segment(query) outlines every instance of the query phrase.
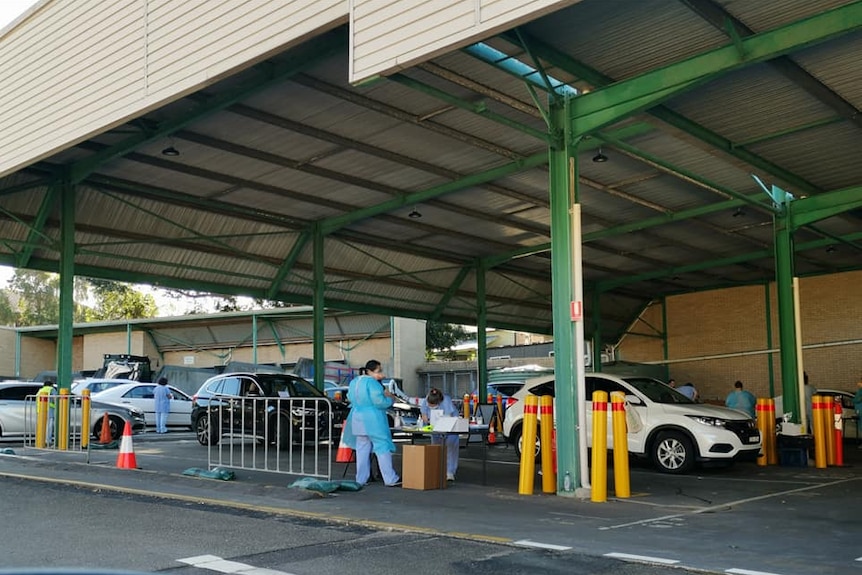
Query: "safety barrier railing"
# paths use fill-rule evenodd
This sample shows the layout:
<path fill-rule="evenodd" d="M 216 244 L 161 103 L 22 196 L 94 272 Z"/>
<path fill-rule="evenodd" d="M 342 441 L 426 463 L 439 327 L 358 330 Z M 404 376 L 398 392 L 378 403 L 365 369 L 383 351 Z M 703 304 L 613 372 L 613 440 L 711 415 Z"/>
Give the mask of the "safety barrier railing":
<path fill-rule="evenodd" d="M 61 390 L 59 395 L 31 395 L 24 398 L 24 445 L 31 448 L 83 452 L 89 448 L 93 418 L 89 393 L 80 396 L 68 394 L 67 390 Z M 51 408 L 50 403 L 55 404 Z"/>
<path fill-rule="evenodd" d="M 208 399 L 206 415 L 208 439 L 208 468 L 223 467 L 331 479 L 333 463 L 333 441 L 337 441 L 341 430 L 334 425 L 332 405 L 326 398 L 242 397 L 215 395 Z"/>

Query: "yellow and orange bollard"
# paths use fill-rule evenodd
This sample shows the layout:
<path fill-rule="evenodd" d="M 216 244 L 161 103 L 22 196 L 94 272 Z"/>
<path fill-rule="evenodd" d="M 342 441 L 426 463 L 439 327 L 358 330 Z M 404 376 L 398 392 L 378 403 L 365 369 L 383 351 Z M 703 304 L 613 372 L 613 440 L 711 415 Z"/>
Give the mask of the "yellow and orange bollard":
<path fill-rule="evenodd" d="M 539 401 L 540 409 L 541 454 L 542 474 L 542 487 L 543 493 L 557 493 L 557 481 L 554 463 L 555 455 L 554 450 L 551 448 L 554 425 L 553 408 L 553 396 L 541 396 Z"/>
<path fill-rule="evenodd" d="M 608 394 L 604 391 L 595 391 L 592 396 L 592 454 L 591 477 L 591 502 L 607 502 L 607 408 Z"/>
<path fill-rule="evenodd" d="M 463 418 L 469 420 L 470 418 L 470 394 L 465 393 L 463 397 L 463 402 L 462 406 Z"/>
<path fill-rule="evenodd" d="M 614 482 L 615 496 L 619 498 L 627 498 L 631 496 L 630 484 L 629 461 L 625 407 L 625 394 L 619 391 L 615 391 L 610 394 L 611 400 L 613 441 L 614 461 Z"/>
<path fill-rule="evenodd" d="M 767 445 L 767 460 L 769 465 L 778 465 L 777 437 L 776 432 L 776 416 L 774 399 L 770 398 L 766 398 L 766 405 L 767 417 L 769 424 L 766 430 L 766 435 L 763 439 Z"/>
<path fill-rule="evenodd" d="M 61 389 L 57 406 L 57 411 L 56 416 L 59 422 L 57 432 L 56 443 L 58 450 L 64 451 L 68 450 L 69 428 L 69 389 Z"/>
<path fill-rule="evenodd" d="M 42 394 L 36 396 L 37 404 L 37 414 L 36 423 L 35 444 L 36 448 L 42 449 L 46 447 L 46 427 L 48 419 L 48 410 L 49 396 Z"/>
<path fill-rule="evenodd" d="M 811 411 L 812 417 L 811 428 L 814 433 L 814 466 L 818 469 L 825 469 L 827 464 L 826 441 L 826 428 L 824 420 L 823 405 L 823 397 L 816 394 L 811 399 Z"/>
<path fill-rule="evenodd" d="M 529 395 L 524 398 L 524 415 L 522 424 L 521 447 L 520 469 L 519 482 L 519 494 L 524 495 L 532 495 L 534 488 L 535 462 L 535 446 L 537 431 L 537 426 L 538 396 L 533 395 Z"/>
<path fill-rule="evenodd" d="M 757 460 L 757 466 L 767 466 L 769 463 L 769 446 L 767 436 L 770 429 L 775 427 L 774 418 L 771 422 L 766 398 L 757 398 L 755 407 L 757 426 L 761 436 L 761 452 Z"/>
<path fill-rule="evenodd" d="M 82 393 L 81 406 L 82 404 L 81 429 L 81 448 L 85 450 L 88 446 L 90 438 L 90 433 L 89 433 L 91 421 L 91 415 L 90 410 L 91 406 L 90 389 L 85 389 Z"/>

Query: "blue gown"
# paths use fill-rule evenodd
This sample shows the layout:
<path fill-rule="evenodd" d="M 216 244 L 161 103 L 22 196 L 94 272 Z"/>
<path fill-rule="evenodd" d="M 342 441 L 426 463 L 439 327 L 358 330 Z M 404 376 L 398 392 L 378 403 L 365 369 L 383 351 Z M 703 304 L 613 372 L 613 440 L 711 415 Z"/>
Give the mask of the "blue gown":
<path fill-rule="evenodd" d="M 373 453 L 378 454 L 395 452 L 396 448 L 392 438 L 386 414 L 386 410 L 394 403 L 393 399 L 385 396 L 382 384 L 373 377 L 365 375 L 356 378 L 350 382 L 348 394 L 350 401 L 351 407 L 343 432 L 343 441 L 349 447 L 356 449 L 356 435 L 362 435 L 367 436 L 373 444 Z"/>

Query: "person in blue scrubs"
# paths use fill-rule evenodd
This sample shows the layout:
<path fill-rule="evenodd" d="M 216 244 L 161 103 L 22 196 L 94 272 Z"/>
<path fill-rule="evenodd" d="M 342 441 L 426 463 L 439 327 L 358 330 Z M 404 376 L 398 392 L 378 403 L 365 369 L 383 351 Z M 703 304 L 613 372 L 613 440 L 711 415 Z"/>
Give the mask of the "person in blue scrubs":
<path fill-rule="evenodd" d="M 173 396 L 168 387 L 168 380 L 164 377 L 159 379 L 153 391 L 155 411 L 156 433 L 162 434 L 168 432 L 167 425 L 167 421 L 170 410 L 170 402 Z"/>
<path fill-rule="evenodd" d="M 755 413 L 756 399 L 754 395 L 744 389 L 744 385 L 741 381 L 737 380 L 734 385 L 735 389 L 728 394 L 725 403 L 727 407 L 744 412 L 749 415 L 752 419 L 755 418 Z"/>
<path fill-rule="evenodd" d="M 350 382 L 348 392 L 351 408 L 344 425 L 343 436 L 344 443 L 356 451 L 356 482 L 364 486 L 369 481 L 371 472 L 371 452 L 375 454 L 384 483 L 388 486 L 396 486 L 401 485 L 400 477 L 393 468 L 392 457 L 395 448 L 388 422 L 386 411 L 394 402 L 394 395 L 380 383 L 384 376 L 380 362 L 371 359 L 365 364 L 364 373 Z"/>
<path fill-rule="evenodd" d="M 459 412 L 448 395 L 444 395 L 439 389 L 432 388 L 426 397 L 420 403 L 420 412 L 423 425 L 432 422 L 432 411 L 437 411 L 440 416 L 460 417 Z M 432 434 L 432 444 L 438 444 L 445 443 L 447 464 L 447 481 L 454 481 L 458 466 L 460 436 L 456 434 Z"/>

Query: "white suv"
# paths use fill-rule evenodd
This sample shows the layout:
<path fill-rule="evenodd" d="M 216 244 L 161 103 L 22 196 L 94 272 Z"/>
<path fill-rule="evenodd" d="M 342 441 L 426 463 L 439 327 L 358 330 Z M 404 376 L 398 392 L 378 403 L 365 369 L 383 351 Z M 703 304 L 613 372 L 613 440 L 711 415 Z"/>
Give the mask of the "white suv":
<path fill-rule="evenodd" d="M 755 421 L 742 412 L 719 406 L 697 403 L 660 381 L 647 377 L 617 376 L 591 372 L 585 376 L 586 394 L 586 417 L 587 445 L 592 446 L 592 395 L 594 391 L 621 391 L 626 394 L 627 428 L 628 449 L 631 454 L 651 459 L 657 470 L 668 473 L 684 473 L 692 469 L 696 461 L 715 461 L 756 460 L 761 450 L 761 438 Z M 527 394 L 554 396 L 554 375 L 528 380 L 523 388 L 514 395 L 515 403 L 509 406 L 504 419 L 503 432 L 507 439 L 516 446 L 520 455 L 524 398 Z M 608 448 L 613 449 L 611 417 L 613 413 L 608 408 Z"/>

